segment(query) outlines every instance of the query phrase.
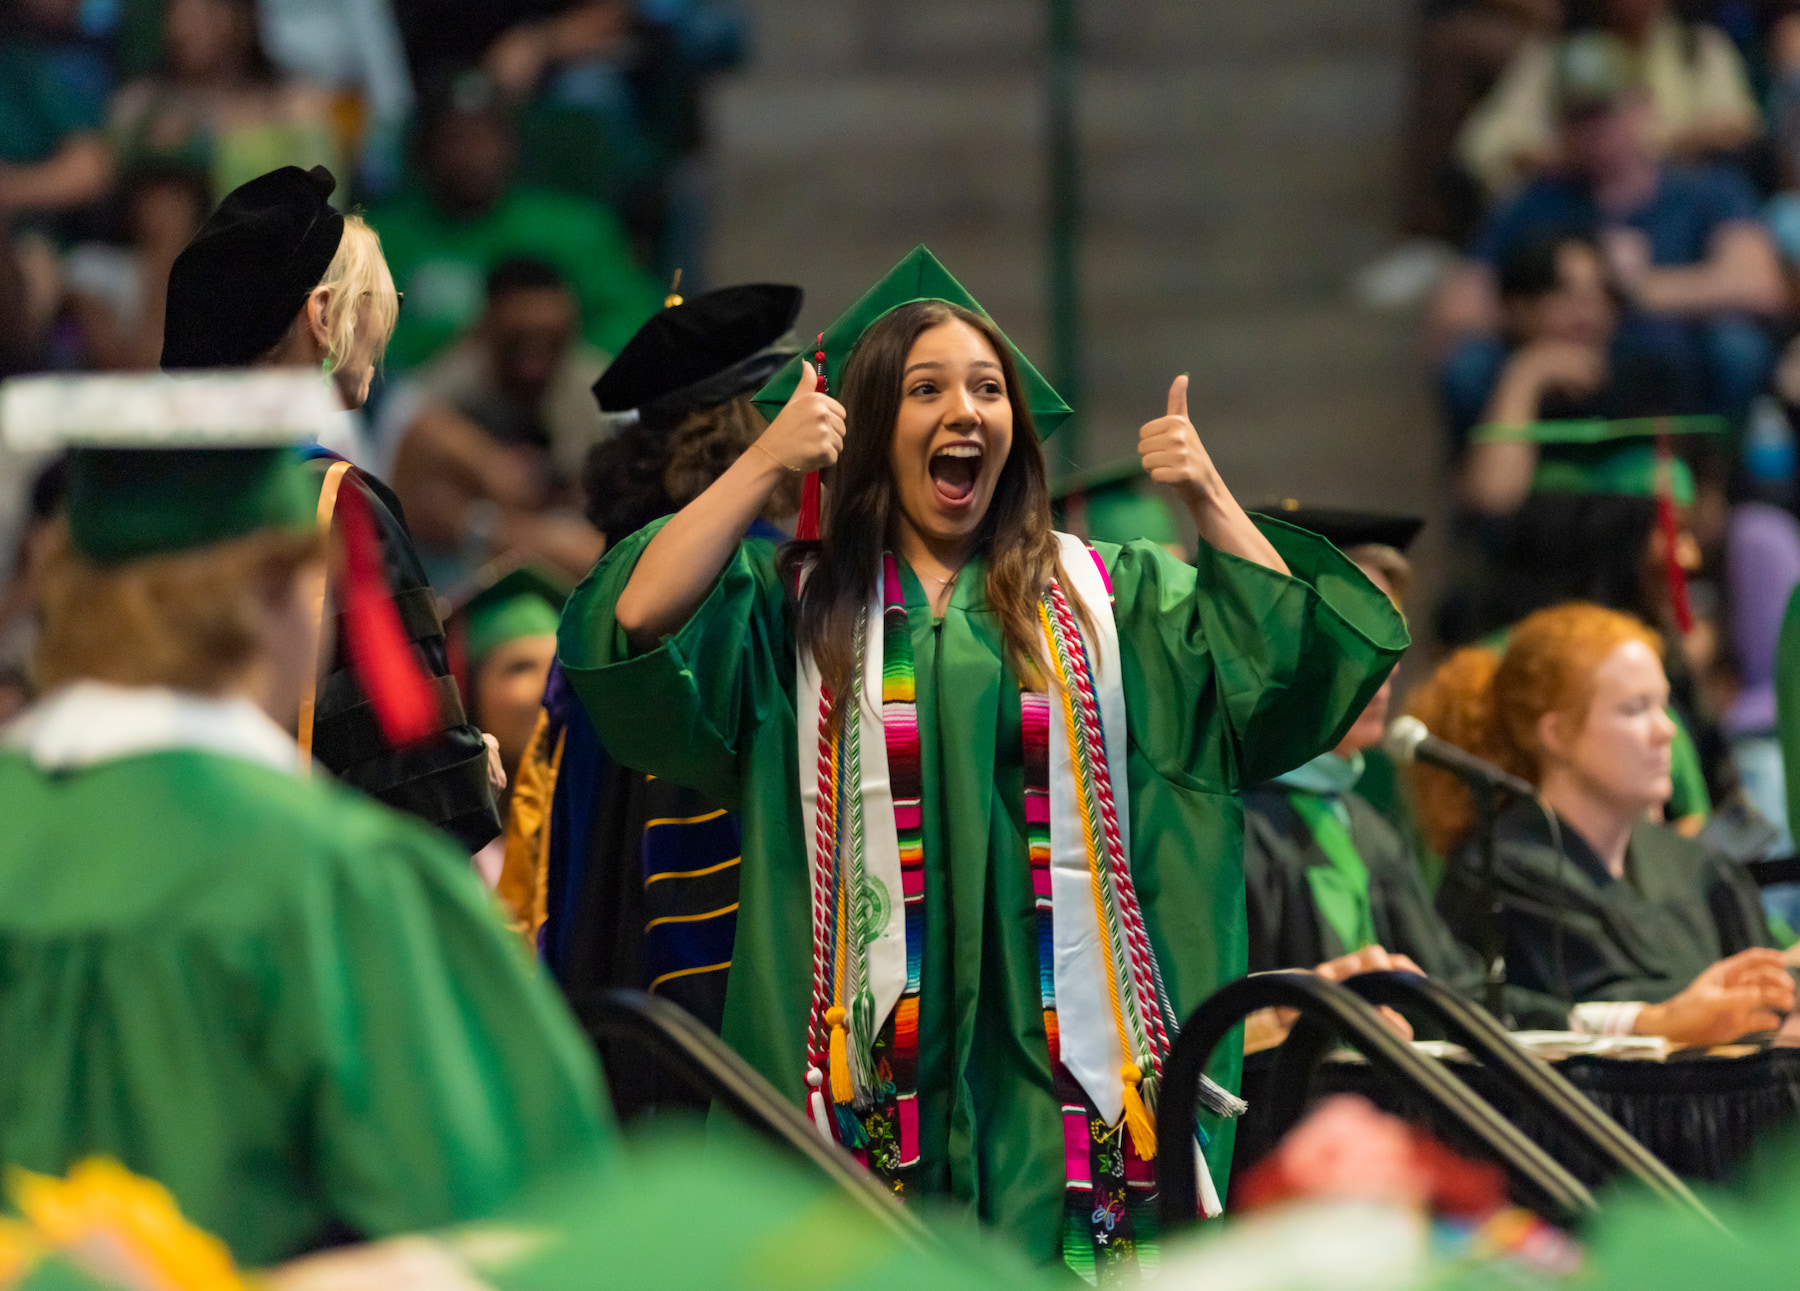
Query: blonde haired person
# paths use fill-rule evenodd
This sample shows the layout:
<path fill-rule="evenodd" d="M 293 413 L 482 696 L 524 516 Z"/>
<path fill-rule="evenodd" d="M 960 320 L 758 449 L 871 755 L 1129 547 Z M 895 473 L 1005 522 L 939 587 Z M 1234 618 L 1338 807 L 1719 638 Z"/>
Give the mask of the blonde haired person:
<path fill-rule="evenodd" d="M 313 666 L 314 592 L 325 571 L 312 482 L 282 436 L 331 408 L 316 379 L 282 372 L 191 379 L 175 399 L 169 377 L 26 379 L 0 396 L 8 436 L 33 431 L 75 442 L 66 518 L 37 574 L 44 624 L 36 665 L 46 694 L 0 737 L 0 794 L 9 818 L 0 852 L 0 1136 L 8 1165 L 58 1175 L 89 1156 L 107 1156 L 168 1186 L 186 1214 L 222 1237 L 243 1263 L 269 1263 L 351 1235 L 379 1236 L 480 1217 L 548 1174 L 601 1152 L 611 1136 L 602 1086 L 589 1049 L 551 989 L 520 956 L 457 848 L 425 827 L 300 771 L 291 725 Z"/>
<path fill-rule="evenodd" d="M 1503 654 L 1471 647 L 1448 658 L 1407 705 L 1436 733 L 1533 783 L 1559 826 L 1560 840 L 1536 803 L 1514 803 L 1497 820 L 1495 866 L 1510 1010 L 1522 1026 L 1564 1026 L 1610 1034 L 1656 1034 L 1681 1044 L 1715 1044 L 1775 1026 L 1794 1005 L 1794 988 L 1751 881 L 1739 866 L 1659 823 L 1671 786 L 1672 721 L 1660 637 L 1634 618 L 1593 604 L 1570 603 L 1535 612 L 1514 629 Z M 1411 770 L 1421 827 L 1433 849 L 1450 858 L 1438 906 L 1463 941 L 1481 946 L 1489 906 L 1474 838 L 1474 805 L 1461 782 L 1443 772 L 1419 765 Z"/>
<path fill-rule="evenodd" d="M 162 361 L 164 369 L 287 366 L 325 374 L 346 414 L 362 407 L 397 319 L 400 301 L 375 232 L 357 216 L 340 214 L 328 204 L 336 182 L 327 169 L 286 167 L 259 177 L 228 194 L 172 267 L 169 284 Z M 399 745 L 377 720 L 372 685 L 350 667 L 353 643 L 341 616 L 330 617 L 334 627 L 309 724 L 300 733 L 310 755 L 344 782 L 448 832 L 472 855 L 500 834 L 500 820 L 495 800 L 498 760 L 465 715 L 451 670 L 435 599 L 390 489 L 372 474 L 344 465 L 345 454 L 314 446 L 306 461 L 320 518 L 340 530 L 345 506 L 364 506 L 373 520 L 400 630 L 425 671 L 436 707 L 435 730 Z"/>

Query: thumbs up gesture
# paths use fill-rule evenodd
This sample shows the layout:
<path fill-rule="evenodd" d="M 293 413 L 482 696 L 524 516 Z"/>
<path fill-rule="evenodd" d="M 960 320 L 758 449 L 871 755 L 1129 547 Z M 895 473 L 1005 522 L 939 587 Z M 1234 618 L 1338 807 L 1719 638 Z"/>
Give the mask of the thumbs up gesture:
<path fill-rule="evenodd" d="M 1188 415 L 1187 398 L 1189 378 L 1181 374 L 1174 381 L 1169 389 L 1166 415 L 1145 424 L 1140 431 L 1138 449 L 1144 469 L 1154 481 L 1172 486 L 1191 507 L 1212 497 L 1222 486 L 1218 473 L 1201 442 Z"/>
<path fill-rule="evenodd" d="M 818 377 L 810 363 L 803 361 L 800 368 L 800 379 L 793 396 L 755 444 L 791 472 L 804 474 L 834 464 L 841 450 L 845 431 L 845 410 L 838 401 L 816 389 Z"/>

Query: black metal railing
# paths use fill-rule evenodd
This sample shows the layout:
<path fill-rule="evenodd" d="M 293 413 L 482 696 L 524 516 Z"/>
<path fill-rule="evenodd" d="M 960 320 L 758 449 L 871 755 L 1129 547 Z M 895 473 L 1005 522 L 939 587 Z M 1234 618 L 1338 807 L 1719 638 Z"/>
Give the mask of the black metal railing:
<path fill-rule="evenodd" d="M 881 1184 L 835 1143 L 826 1140 L 817 1127 L 713 1032 L 679 1006 L 638 991 L 615 989 L 575 1004 L 575 1013 L 589 1037 L 603 1053 L 621 1041 L 656 1060 L 693 1092 L 723 1109 L 767 1142 L 815 1166 L 893 1232 L 915 1242 L 928 1241 L 927 1231 L 895 1201 Z"/>
<path fill-rule="evenodd" d="M 1342 985 L 1371 1004 L 1390 1006 L 1413 1020 L 1420 1014 L 1433 1020 L 1453 1042 L 1463 1045 L 1482 1065 L 1489 1080 L 1522 1109 L 1526 1109 L 1554 1132 L 1560 1145 L 1586 1155 L 1607 1179 L 1630 1178 L 1669 1204 L 1714 1218 L 1686 1184 L 1652 1153 L 1550 1065 L 1523 1049 L 1490 1013 L 1436 981 L 1412 973 L 1376 972 L 1350 978 Z"/>
<path fill-rule="evenodd" d="M 1339 1037 L 1353 1045 L 1374 1067 L 1427 1110 L 1437 1130 L 1462 1149 L 1493 1158 L 1505 1171 L 1515 1198 L 1555 1222 L 1569 1224 L 1595 1211 L 1593 1196 L 1581 1182 L 1445 1068 L 1394 1033 L 1371 1005 L 1343 986 L 1310 973 L 1274 972 L 1245 977 L 1216 991 L 1187 1020 L 1164 1067 L 1158 1098 L 1156 1171 L 1161 1219 L 1168 1232 L 1193 1222 L 1197 1212 L 1197 1184 L 1191 1154 L 1176 1148 L 1195 1139 L 1198 1083 L 1215 1048 L 1247 1015 L 1269 1006 L 1291 1008 L 1301 1014 L 1282 1049 L 1290 1071 L 1311 1072 Z M 1271 1114 L 1295 1119 L 1303 1108 L 1307 1090 L 1299 1081 L 1273 1081 L 1264 1099 L 1284 1103 Z"/>

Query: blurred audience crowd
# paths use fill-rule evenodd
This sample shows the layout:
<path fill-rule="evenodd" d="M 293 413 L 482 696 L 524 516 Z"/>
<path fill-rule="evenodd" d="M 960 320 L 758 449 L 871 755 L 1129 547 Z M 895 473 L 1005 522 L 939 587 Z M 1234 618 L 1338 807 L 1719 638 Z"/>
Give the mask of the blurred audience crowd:
<path fill-rule="evenodd" d="M 1432 0 L 1423 7 L 1406 155 L 1403 221 L 1410 240 L 1365 282 L 1390 301 L 1412 294 L 1426 304 L 1425 349 L 1441 414 L 1453 507 L 1450 569 L 1432 627 L 1444 645 L 1493 644 L 1530 612 L 1576 598 L 1633 614 L 1665 635 L 1673 708 L 1705 774 L 1708 811 L 1744 811 L 1769 852 L 1791 850 L 1783 772 L 1775 738 L 1775 638 L 1800 569 L 1800 523 L 1796 523 L 1795 432 L 1800 385 L 1800 5 L 1790 0 Z"/>
<path fill-rule="evenodd" d="M 578 466 L 602 429 L 589 388 L 607 360 L 658 307 L 678 274 L 689 291 L 704 288 L 703 84 L 743 61 L 747 27 L 731 0 L 355 0 L 3 0 L 0 4 L 0 376 L 36 370 L 132 370 L 158 367 L 168 269 L 222 194 L 279 165 L 327 166 L 339 179 L 335 203 L 364 213 L 377 232 L 406 303 L 375 394 L 330 447 L 396 481 L 435 583 L 446 589 L 498 550 L 523 550 L 575 577 L 597 557 L 601 540 L 579 513 Z M 0 550 L 23 558 L 34 520 L 55 506 L 55 482 L 37 461 L 0 459 Z M 0 595 L 0 713 L 16 690 L 18 589 Z"/>

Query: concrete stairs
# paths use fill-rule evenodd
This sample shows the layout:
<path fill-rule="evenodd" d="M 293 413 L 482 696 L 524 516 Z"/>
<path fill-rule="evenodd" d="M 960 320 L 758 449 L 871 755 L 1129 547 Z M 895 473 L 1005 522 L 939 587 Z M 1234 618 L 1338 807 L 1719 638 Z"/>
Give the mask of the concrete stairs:
<path fill-rule="evenodd" d="M 1090 465 L 1131 452 L 1140 423 L 1160 413 L 1173 375 L 1192 373 L 1194 419 L 1229 482 L 1247 504 L 1290 495 L 1312 503 L 1438 509 L 1438 442 L 1414 349 L 1415 319 L 1363 311 L 1347 298 L 1348 277 L 1393 242 L 1394 174 L 1414 4 L 1389 0 L 1088 0 L 1081 15 L 1080 133 L 1083 147 L 1085 378 L 1079 460 Z M 750 0 L 758 38 L 752 69 L 721 84 L 713 101 L 714 282 L 768 278 L 802 282 L 809 296 L 802 327 L 816 331 L 916 241 L 928 243 L 1028 353 L 1047 361 L 1044 2 L 1039 0 Z"/>

